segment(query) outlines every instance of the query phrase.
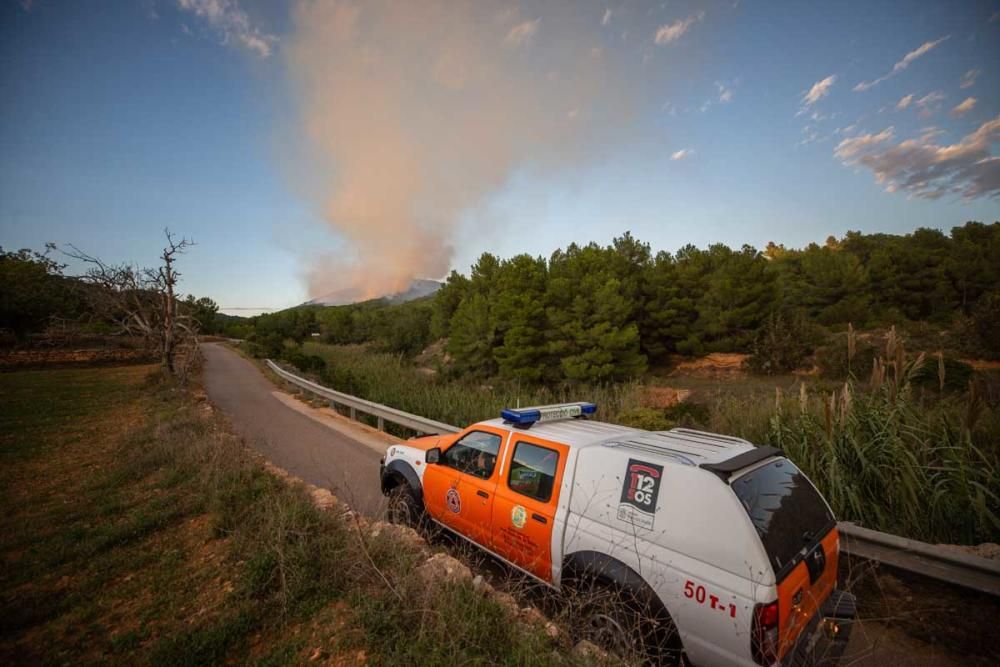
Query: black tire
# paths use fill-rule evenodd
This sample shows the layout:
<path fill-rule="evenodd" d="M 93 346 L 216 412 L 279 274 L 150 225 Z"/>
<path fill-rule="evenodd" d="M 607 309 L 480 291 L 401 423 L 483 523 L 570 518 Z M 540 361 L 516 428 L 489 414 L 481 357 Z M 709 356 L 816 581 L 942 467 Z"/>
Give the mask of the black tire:
<path fill-rule="evenodd" d="M 578 629 L 578 639 L 585 639 L 614 655 L 631 663 L 680 667 L 687 664 L 676 628 L 661 606 L 650 599 L 608 582 L 591 580 L 583 584 L 575 581 L 571 591 L 573 613 L 579 620 L 574 624 Z"/>
<path fill-rule="evenodd" d="M 388 495 L 388 505 L 386 511 L 386 518 L 389 522 L 416 528 L 420 525 L 423 513 L 423 508 L 415 492 L 407 483 L 403 482 L 391 489 Z"/>

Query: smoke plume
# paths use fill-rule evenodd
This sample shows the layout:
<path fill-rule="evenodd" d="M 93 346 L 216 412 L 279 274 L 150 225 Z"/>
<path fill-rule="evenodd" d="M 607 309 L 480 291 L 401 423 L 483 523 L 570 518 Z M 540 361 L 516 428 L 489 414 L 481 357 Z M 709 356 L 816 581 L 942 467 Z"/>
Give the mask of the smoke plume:
<path fill-rule="evenodd" d="M 515 169 L 545 170 L 565 165 L 602 146 L 627 123 L 630 97 L 622 82 L 626 80 L 604 46 L 599 13 L 591 16 L 573 1 L 548 3 L 535 10 L 462 0 L 392 1 L 304 0 L 295 7 L 293 35 L 287 51 L 311 178 L 320 184 L 316 197 L 326 221 L 343 237 L 351 251 L 314 263 L 308 274 L 311 297 L 341 290 L 368 298 L 405 289 L 413 277 L 441 277 L 448 271 L 452 252 L 449 242 L 462 216 L 503 185 Z"/>

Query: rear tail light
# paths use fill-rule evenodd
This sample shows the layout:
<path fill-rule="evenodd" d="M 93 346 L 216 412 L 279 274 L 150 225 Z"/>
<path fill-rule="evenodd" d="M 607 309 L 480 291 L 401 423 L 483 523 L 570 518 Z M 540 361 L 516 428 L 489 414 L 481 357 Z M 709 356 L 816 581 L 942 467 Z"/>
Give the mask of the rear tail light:
<path fill-rule="evenodd" d="M 767 604 L 757 604 L 754 608 L 751 638 L 751 650 L 754 661 L 760 665 L 769 665 L 776 661 L 778 656 L 779 614 L 778 601 Z"/>

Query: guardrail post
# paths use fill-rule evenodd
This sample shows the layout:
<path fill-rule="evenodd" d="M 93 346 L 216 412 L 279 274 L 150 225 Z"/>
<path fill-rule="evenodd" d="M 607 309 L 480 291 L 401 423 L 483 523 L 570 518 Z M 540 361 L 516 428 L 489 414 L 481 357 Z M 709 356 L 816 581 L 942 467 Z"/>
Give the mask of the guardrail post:
<path fill-rule="evenodd" d="M 384 419 L 382 416 L 378 416 L 377 419 L 377 427 L 379 431 L 384 431 Z"/>
<path fill-rule="evenodd" d="M 351 405 L 349 413 L 351 421 L 352 420 L 357 420 L 356 408 L 352 406 Z"/>

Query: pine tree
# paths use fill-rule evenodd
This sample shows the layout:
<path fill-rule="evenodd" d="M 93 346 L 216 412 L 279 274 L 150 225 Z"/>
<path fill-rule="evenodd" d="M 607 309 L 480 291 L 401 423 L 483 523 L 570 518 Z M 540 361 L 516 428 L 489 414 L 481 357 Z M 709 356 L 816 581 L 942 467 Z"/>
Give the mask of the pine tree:
<path fill-rule="evenodd" d="M 495 298 L 493 312 L 497 326 L 497 334 L 500 342 L 494 354 L 501 376 L 539 382 L 545 375 L 551 375 L 546 340 L 547 321 L 545 311 L 545 292 L 547 280 L 547 268 L 544 260 L 526 255 L 520 255 L 501 263 L 496 275 Z"/>
<path fill-rule="evenodd" d="M 462 372 L 488 377 L 496 372 L 496 365 L 494 361 L 493 352 L 496 342 L 496 329 L 488 298 L 481 293 L 472 293 L 461 302 L 455 312 L 450 325 L 451 334 L 448 343 L 448 350 L 453 356 L 456 368 Z"/>
<path fill-rule="evenodd" d="M 591 244 L 582 248 L 573 244 L 565 252 L 557 251 L 550 261 L 550 277 L 547 295 L 549 326 L 549 350 L 558 360 L 563 374 L 567 379 L 581 381 L 603 381 L 632 377 L 645 371 L 647 358 L 640 352 L 638 328 L 632 317 L 636 307 L 635 300 L 627 298 L 627 291 L 621 280 L 614 275 L 615 250 Z"/>

